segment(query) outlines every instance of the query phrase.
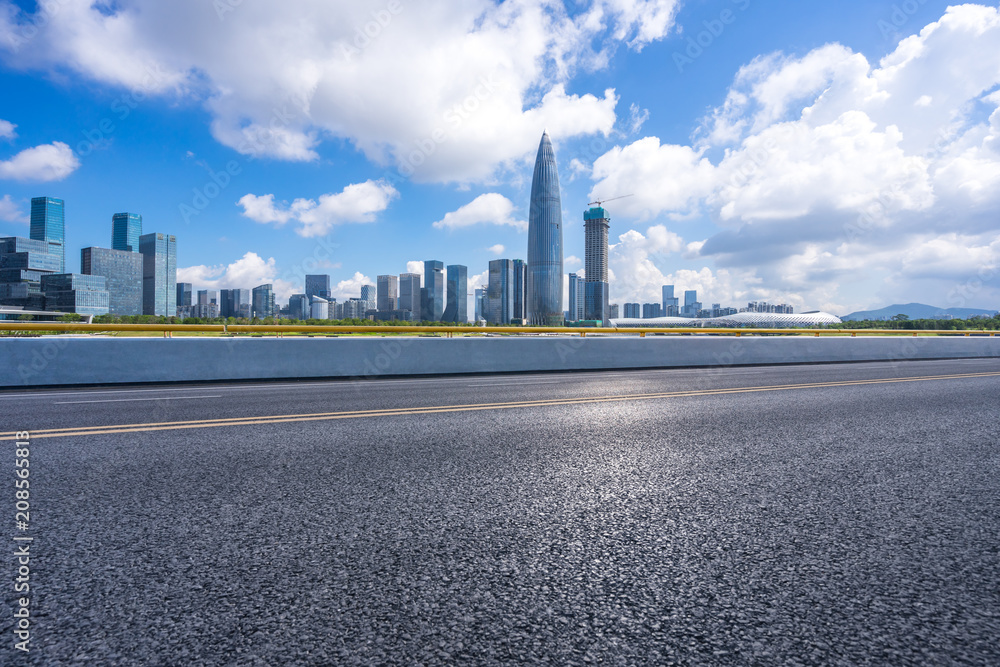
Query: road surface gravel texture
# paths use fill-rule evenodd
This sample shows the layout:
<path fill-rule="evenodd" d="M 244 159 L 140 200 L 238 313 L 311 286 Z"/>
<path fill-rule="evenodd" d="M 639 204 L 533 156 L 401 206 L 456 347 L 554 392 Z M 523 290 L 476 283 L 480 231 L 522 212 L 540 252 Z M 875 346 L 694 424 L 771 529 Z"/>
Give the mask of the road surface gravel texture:
<path fill-rule="evenodd" d="M 692 370 L 0 392 L 5 431 L 31 430 L 31 651 L 14 651 L 12 588 L 5 585 L 0 663 L 42 665 L 516 664 L 861 665 L 1000 665 L 1000 359 Z M 44 429 L 354 412 L 361 415 L 153 430 L 143 425 L 119 432 L 41 437 Z M 7 508 L 13 516 L 14 443 L 8 438 L 2 468 Z M 8 582 L 16 575 L 15 559 L 4 559 Z"/>

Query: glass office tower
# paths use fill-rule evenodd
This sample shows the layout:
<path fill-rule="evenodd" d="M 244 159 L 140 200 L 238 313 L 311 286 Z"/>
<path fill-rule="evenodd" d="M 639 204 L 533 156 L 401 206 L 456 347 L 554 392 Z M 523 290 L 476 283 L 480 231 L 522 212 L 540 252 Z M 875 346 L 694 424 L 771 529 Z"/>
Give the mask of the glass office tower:
<path fill-rule="evenodd" d="M 609 319 L 608 248 L 608 241 L 610 218 L 606 210 L 602 206 L 590 207 L 584 214 L 585 226 L 585 311 L 584 320 L 599 321 L 606 325 Z"/>
<path fill-rule="evenodd" d="M 41 291 L 40 280 L 43 275 L 58 273 L 62 262 L 61 253 L 63 245 L 19 237 L 0 237 L 0 305 L 19 306 L 36 310 L 44 310 L 44 296 Z"/>
<path fill-rule="evenodd" d="M 420 291 L 424 298 L 421 307 L 421 318 L 427 321 L 438 322 L 442 321 L 444 308 L 445 291 L 444 266 L 442 262 L 433 260 L 424 261 L 424 286 Z"/>
<path fill-rule="evenodd" d="M 395 275 L 379 275 L 377 278 L 377 310 L 380 312 L 389 312 L 397 310 L 397 306 L 399 301 L 398 288 L 398 277 Z"/>
<path fill-rule="evenodd" d="M 50 310 L 85 315 L 103 315 L 109 313 L 109 294 L 106 288 L 106 281 L 104 276 L 76 274 L 48 274 L 41 277 L 41 289 L 45 296 L 46 310 Z"/>
<path fill-rule="evenodd" d="M 554 151 L 546 131 L 542 136 L 535 163 L 530 200 L 528 242 L 527 314 L 530 325 L 558 326 L 563 324 L 563 298 L 562 283 L 563 265 L 560 188 Z"/>
<path fill-rule="evenodd" d="M 31 199 L 30 228 L 30 239 L 49 242 L 52 247 L 52 251 L 58 250 L 61 261 L 59 273 L 65 273 L 65 213 L 63 200 L 49 197 L 37 197 Z"/>
<path fill-rule="evenodd" d="M 329 299 L 331 295 L 331 279 L 329 275 L 305 275 L 305 293 L 308 298 L 318 296 L 324 299 Z"/>
<path fill-rule="evenodd" d="M 464 323 L 468 321 L 467 267 L 463 265 L 448 265 L 447 270 L 447 304 L 443 314 L 443 322 Z"/>
<path fill-rule="evenodd" d="M 139 239 L 142 235 L 142 215 L 134 213 L 123 212 L 114 214 L 112 218 L 112 249 L 122 251 L 139 252 Z"/>
<path fill-rule="evenodd" d="M 109 313 L 113 315 L 141 315 L 143 311 L 143 256 L 137 252 L 122 251 L 97 247 L 90 247 L 81 249 L 81 273 L 85 275 L 100 276 L 104 277 L 109 295 Z"/>
<path fill-rule="evenodd" d="M 151 233 L 139 237 L 139 250 L 143 257 L 143 314 L 172 317 L 177 315 L 176 296 L 176 240 L 174 236 L 160 233 Z"/>
<path fill-rule="evenodd" d="M 420 274 L 412 273 L 405 273 L 399 275 L 399 297 L 398 308 L 402 311 L 410 311 L 412 319 L 419 321 L 421 318 L 421 278 Z"/>
<path fill-rule="evenodd" d="M 275 308 L 275 297 L 272 284 L 263 284 L 252 289 L 252 303 L 253 317 L 261 319 L 277 315 Z"/>
<path fill-rule="evenodd" d="M 512 260 L 506 259 L 490 260 L 489 265 L 487 292 L 487 311 L 485 316 L 489 324 L 508 325 L 513 317 L 514 305 L 514 265 Z"/>
<path fill-rule="evenodd" d="M 514 291 L 513 295 L 514 303 L 514 309 L 512 315 L 512 320 L 519 320 L 522 325 L 527 322 L 526 301 L 527 269 L 527 265 L 524 260 L 518 259 L 513 259 L 514 281 Z"/>

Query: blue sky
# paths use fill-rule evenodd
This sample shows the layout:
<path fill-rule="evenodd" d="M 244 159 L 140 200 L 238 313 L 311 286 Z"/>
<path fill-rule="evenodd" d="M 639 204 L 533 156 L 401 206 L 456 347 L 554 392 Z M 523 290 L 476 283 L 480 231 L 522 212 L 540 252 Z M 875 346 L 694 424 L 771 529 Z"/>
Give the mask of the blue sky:
<path fill-rule="evenodd" d="M 281 297 L 301 290 L 304 273 L 330 273 L 341 297 L 358 296 L 359 284 L 428 258 L 465 265 L 480 282 L 493 257 L 524 258 L 531 163 L 543 128 L 553 136 L 562 183 L 567 271 L 583 269 L 583 211 L 592 197 L 634 196 L 607 204 L 612 216 L 612 302 L 657 301 L 660 284 L 698 290 L 702 301 L 736 306 L 762 299 L 840 314 L 895 302 L 920 301 L 942 306 L 998 307 L 1000 230 L 1000 14 L 996 5 L 926 2 L 839 2 L 619 0 L 439 3 L 396 0 L 328 4 L 319 0 L 253 1 L 56 0 L 40 11 L 35 2 L 0 2 L 0 235 L 26 235 L 29 198 L 45 194 L 66 199 L 69 270 L 79 270 L 79 247 L 109 245 L 112 213 L 140 212 L 145 230 L 177 235 L 179 278 L 209 289 L 275 283 Z"/>

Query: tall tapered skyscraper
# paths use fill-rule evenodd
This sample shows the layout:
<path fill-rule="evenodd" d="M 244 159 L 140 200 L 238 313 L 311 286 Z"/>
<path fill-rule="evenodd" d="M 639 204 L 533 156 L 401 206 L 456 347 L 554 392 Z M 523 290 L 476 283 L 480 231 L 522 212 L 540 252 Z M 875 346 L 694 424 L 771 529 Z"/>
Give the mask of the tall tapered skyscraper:
<path fill-rule="evenodd" d="M 547 131 L 542 136 L 535 163 L 530 200 L 527 257 L 528 271 L 526 295 L 528 320 L 531 325 L 558 326 L 563 325 L 563 297 L 562 284 L 563 266 L 561 208 L 560 188 L 554 152 Z"/>

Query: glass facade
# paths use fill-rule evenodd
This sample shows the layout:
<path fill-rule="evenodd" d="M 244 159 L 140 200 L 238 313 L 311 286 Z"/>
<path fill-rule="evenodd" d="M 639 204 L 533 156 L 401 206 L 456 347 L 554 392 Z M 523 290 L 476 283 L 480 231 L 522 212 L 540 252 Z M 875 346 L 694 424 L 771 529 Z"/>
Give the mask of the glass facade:
<path fill-rule="evenodd" d="M 46 310 L 50 310 L 88 315 L 101 315 L 109 313 L 109 293 L 106 287 L 106 280 L 103 276 L 95 275 L 73 274 L 45 274 L 41 280 L 41 289 L 45 296 Z"/>
<path fill-rule="evenodd" d="M 149 233 L 141 236 L 139 242 L 140 251 L 143 257 L 143 315 L 176 316 L 177 309 L 176 300 L 176 240 L 174 236 L 160 233 Z"/>
<path fill-rule="evenodd" d="M 124 251 L 95 247 L 81 249 L 81 274 L 104 277 L 106 281 L 106 288 L 109 294 L 109 313 L 113 315 L 138 315 L 143 313 L 143 256 L 137 252 Z"/>
<path fill-rule="evenodd" d="M 443 322 L 464 323 L 468 321 L 467 267 L 463 265 L 448 265 L 447 270 L 447 304 L 443 314 Z"/>
<path fill-rule="evenodd" d="M 489 324 L 509 324 L 513 316 L 514 306 L 514 295 L 513 291 L 514 279 L 514 265 L 512 260 L 506 259 L 490 260 L 489 265 L 487 292 L 487 310 L 485 317 Z"/>
<path fill-rule="evenodd" d="M 329 275 L 305 275 L 305 295 L 310 298 L 314 296 L 318 296 L 324 299 L 329 299 L 331 295 L 331 280 Z"/>
<path fill-rule="evenodd" d="M 289 317 L 293 319 L 309 319 L 311 312 L 310 298 L 303 294 L 292 294 L 289 299 Z"/>
<path fill-rule="evenodd" d="M 413 312 L 413 320 L 419 320 L 421 315 L 421 278 L 420 274 L 412 273 L 405 273 L 399 275 L 399 298 L 398 309 Z"/>
<path fill-rule="evenodd" d="M 424 261 L 424 272 L 422 294 L 426 294 L 421 310 L 421 319 L 428 321 L 437 322 L 442 321 L 444 308 L 445 291 L 444 266 L 442 262 L 433 260 Z"/>
<path fill-rule="evenodd" d="M 0 305 L 18 306 L 40 310 L 44 309 L 44 297 L 41 290 L 40 282 L 42 275 L 59 273 L 63 262 L 61 255 L 62 246 L 57 243 L 20 237 L 2 237 L 0 241 Z"/>
<path fill-rule="evenodd" d="M 176 288 L 176 308 L 183 308 L 193 306 L 193 287 L 192 283 L 177 283 Z"/>
<path fill-rule="evenodd" d="M 674 285 L 664 285 L 662 288 L 662 296 L 661 313 L 665 316 L 679 316 L 679 299 L 674 296 Z"/>
<path fill-rule="evenodd" d="M 361 294 L 361 300 L 366 303 L 365 310 L 376 310 L 377 302 L 377 289 L 375 285 L 362 285 L 360 290 Z"/>
<path fill-rule="evenodd" d="M 398 277 L 394 275 L 379 275 L 377 278 L 377 310 L 380 312 L 387 312 L 397 310 L 398 299 Z"/>
<path fill-rule="evenodd" d="M 558 326 L 563 323 L 563 299 L 562 282 L 563 268 L 561 204 L 560 189 L 555 154 L 546 131 L 542 136 L 535 163 L 529 207 L 527 305 L 527 314 L 530 325 Z"/>
<path fill-rule="evenodd" d="M 275 297 L 272 284 L 263 284 L 252 289 L 252 301 L 253 317 L 260 319 L 276 316 L 275 303 Z"/>
<path fill-rule="evenodd" d="M 59 274 L 65 272 L 65 209 L 63 200 L 47 197 L 38 197 L 31 200 L 30 226 L 30 239 L 49 242 L 53 247 L 49 252 L 55 252 L 60 258 Z"/>
<path fill-rule="evenodd" d="M 522 324 L 527 322 L 526 299 L 527 273 L 527 265 L 524 260 L 513 259 L 514 277 L 514 309 L 512 315 L 512 319 L 520 320 Z"/>
<path fill-rule="evenodd" d="M 139 240 L 142 235 L 142 218 L 140 214 L 123 212 L 114 214 L 112 218 L 112 249 L 122 251 L 139 252 Z"/>

